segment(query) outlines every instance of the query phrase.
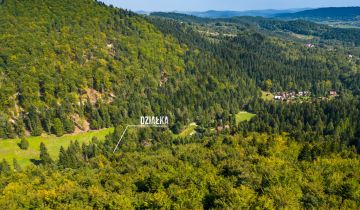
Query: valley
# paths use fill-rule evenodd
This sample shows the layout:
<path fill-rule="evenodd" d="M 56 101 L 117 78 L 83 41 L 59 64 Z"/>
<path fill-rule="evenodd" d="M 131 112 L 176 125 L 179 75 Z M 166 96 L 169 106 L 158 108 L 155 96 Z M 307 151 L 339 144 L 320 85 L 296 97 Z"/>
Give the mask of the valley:
<path fill-rule="evenodd" d="M 292 14 L 277 15 L 275 11 L 251 11 L 266 16 L 236 16 L 242 13 L 214 11 L 189 15 L 170 12 L 137 13 L 95 0 L 2 0 L 0 6 L 0 205 L 3 209 L 360 209 L 360 32 L 352 11 L 357 12 L 357 7 L 331 8 L 295 11 L 285 10 Z"/>

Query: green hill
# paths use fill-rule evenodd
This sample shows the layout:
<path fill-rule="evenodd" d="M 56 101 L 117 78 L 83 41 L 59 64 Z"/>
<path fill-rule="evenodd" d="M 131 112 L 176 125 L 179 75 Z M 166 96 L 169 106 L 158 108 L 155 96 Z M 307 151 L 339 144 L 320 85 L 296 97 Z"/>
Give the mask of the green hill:
<path fill-rule="evenodd" d="M 0 7 L 0 88 L 0 138 L 13 138 L 29 132 L 33 137 L 45 133 L 60 136 L 78 129 L 87 130 L 87 126 L 93 130 L 131 122 L 137 122 L 140 115 L 168 115 L 172 117 L 171 126 L 180 123 L 184 125 L 196 120 L 205 122 L 217 112 L 224 110 L 236 113 L 254 97 L 260 95 L 257 85 L 263 88 L 266 80 L 273 80 L 272 90 L 300 89 L 310 89 L 319 95 L 324 94 L 325 89 L 337 89 L 348 88 L 339 77 L 348 77 L 354 67 L 354 63 L 348 63 L 341 52 L 334 54 L 321 50 L 310 51 L 303 46 L 271 36 L 255 27 L 243 28 L 250 25 L 271 31 L 288 30 L 301 34 L 317 36 L 358 44 L 358 31 L 339 30 L 335 32 L 324 26 L 310 23 L 277 21 L 258 18 L 243 18 L 223 19 L 228 24 L 235 24 L 235 36 L 224 38 L 203 36 L 198 29 L 178 22 L 152 16 L 144 17 L 125 10 L 109 7 L 97 1 L 87 0 L 64 1 L 34 0 L 20 3 L 14 0 L 5 0 Z M 217 24 L 216 19 L 208 22 L 223 30 L 222 23 Z M 320 85 L 328 80 L 332 81 L 331 87 L 324 88 Z M 195 22 L 203 20 L 197 17 Z"/>
<path fill-rule="evenodd" d="M 88 122 L 91 129 L 98 129 L 137 119 L 140 115 L 180 113 L 175 118 L 181 122 L 180 112 L 190 114 L 192 110 L 203 110 L 207 112 L 216 104 L 232 103 L 235 107 L 239 107 L 257 90 L 253 84 L 247 91 L 239 92 L 250 80 L 244 76 L 237 76 L 235 81 L 229 82 L 230 73 L 225 70 L 219 76 L 218 71 L 224 62 L 215 57 L 210 61 L 204 61 L 213 54 L 202 50 L 201 55 L 196 46 L 190 46 L 160 32 L 155 26 L 139 15 L 121 9 L 111 8 L 93 0 L 57 1 L 27 1 L 20 3 L 14 0 L 5 0 L 0 7 L 0 78 L 1 82 L 0 105 L 1 115 L 0 138 L 10 138 L 24 134 L 25 130 L 36 136 L 44 132 L 59 135 L 70 133 L 83 122 Z M 193 97 L 193 92 L 198 94 L 197 101 Z M 225 92 L 225 87 L 233 93 Z"/>
<path fill-rule="evenodd" d="M 285 13 L 276 15 L 277 17 L 288 18 L 299 18 L 320 19 L 326 19 L 347 20 L 358 20 L 358 18 L 360 14 L 360 7 L 327 7 L 329 8 L 325 8 L 311 9 L 307 10 L 293 13 Z"/>
<path fill-rule="evenodd" d="M 359 55 L 352 53 L 358 49 L 358 31 L 346 30 L 335 31 L 338 36 L 327 38 L 323 35 L 338 29 L 305 21 L 283 21 L 271 19 L 245 17 L 220 20 L 203 19 L 191 17 L 186 22 L 176 17 L 142 16 L 92 0 L 1 0 L 0 7 L 0 205 L 4 209 L 360 209 L 360 121 L 360 64 Z M 137 124 L 140 115 L 167 115 L 170 121 L 169 128 L 153 128 L 130 129 L 123 135 L 126 124 Z M 300 91 L 307 91 L 309 100 L 269 100 L 273 93 L 287 97 L 300 95 Z M 28 150 L 20 150 L 18 136 L 26 136 L 29 144 Z M 305 41 L 290 36 L 308 36 Z M 96 135 L 100 141 L 90 139 Z M 74 135 L 82 130 L 88 132 Z"/>
<path fill-rule="evenodd" d="M 287 20 L 292 19 L 300 19 L 318 22 L 324 24 L 339 28 L 360 28 L 360 7 L 336 7 L 322 8 L 307 10 L 299 12 L 278 14 L 275 16 L 276 18 L 287 19 Z"/>
<path fill-rule="evenodd" d="M 8 0 L 1 3 L 0 32 L 0 87 L 0 138 L 13 138 L 27 134 L 38 136 L 45 133 L 59 136 L 79 130 L 95 130 L 138 121 L 140 115 L 168 115 L 173 120 L 169 123 L 172 128 L 177 124 L 187 125 L 191 122 L 202 123 L 204 127 L 212 126 L 210 119 L 223 112 L 236 114 L 251 100 L 261 96 L 258 86 L 267 91 L 298 90 L 311 90 L 316 96 L 322 96 L 330 89 L 357 91 L 358 85 L 349 81 L 357 76 L 358 63 L 355 58 L 349 62 L 345 49 L 331 52 L 325 48 L 308 49 L 303 43 L 290 41 L 275 35 L 276 31 L 284 31 L 332 40 L 342 41 L 348 44 L 359 45 L 359 30 L 334 29 L 326 26 L 304 21 L 283 21 L 261 18 L 248 17 L 224 19 L 204 19 L 183 15 L 160 13 L 156 16 L 144 17 L 128 11 L 107 6 L 97 1 L 87 0 L 64 1 L 36 0 L 20 3 L 14 0 Z M 188 18 L 189 24 L 180 23 L 183 18 Z M 208 35 L 202 32 L 207 29 L 211 31 Z"/>

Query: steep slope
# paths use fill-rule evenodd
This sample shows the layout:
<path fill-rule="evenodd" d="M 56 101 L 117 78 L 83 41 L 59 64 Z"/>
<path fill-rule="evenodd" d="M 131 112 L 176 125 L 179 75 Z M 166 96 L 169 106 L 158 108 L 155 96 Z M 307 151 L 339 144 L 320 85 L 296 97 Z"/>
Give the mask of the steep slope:
<path fill-rule="evenodd" d="M 200 34 L 215 43 L 220 44 L 210 46 L 203 44 L 203 48 L 213 52 L 232 66 L 235 66 L 238 72 L 247 76 L 255 80 L 258 86 L 267 89 L 265 83 L 271 82 L 271 91 L 293 90 L 310 90 L 315 94 L 320 96 L 325 94 L 324 87 L 325 83 L 330 84 L 326 89 L 347 89 L 349 84 L 343 84 L 342 79 L 347 78 L 351 75 L 359 73 L 359 61 L 355 59 L 349 59 L 348 54 L 341 49 L 334 51 L 329 50 L 322 43 L 312 48 L 306 46 L 304 42 L 298 42 L 288 41 L 278 37 L 274 32 L 278 30 L 287 30 L 299 33 L 325 33 L 330 27 L 309 22 L 300 23 L 296 21 L 290 22 L 259 18 L 235 18 L 221 21 L 219 20 L 203 19 L 191 16 L 178 15 L 173 13 L 169 14 L 158 13 L 160 19 L 156 16 L 154 22 L 164 33 L 168 33 L 181 40 L 189 45 L 201 45 L 201 38 L 197 38 Z M 184 21 L 189 21 L 185 23 L 180 23 Z"/>
<path fill-rule="evenodd" d="M 171 71 L 170 65 L 184 69 L 184 63 L 179 59 L 183 54 L 185 49 L 175 45 L 170 38 L 166 39 L 144 20 L 126 11 L 111 9 L 93 1 L 28 1 L 24 2 L 12 1 L 6 1 L 1 7 L 2 14 L 1 21 L 1 72 L 3 77 L 1 110 L 7 111 L 14 118 L 20 118 L 22 113 L 36 109 L 34 115 L 43 113 L 52 108 L 61 106 L 66 108 L 53 117 L 67 119 L 66 112 L 74 113 L 74 105 L 83 103 L 81 97 L 86 89 L 93 89 L 102 94 L 111 93 L 115 87 L 111 84 L 117 84 L 117 88 L 131 89 L 146 76 L 149 83 L 154 83 L 160 79 L 160 65 Z M 26 125 L 32 132 L 35 128 L 36 122 L 31 122 Z M 177 49 L 177 53 L 167 53 L 166 48 Z M 16 102 L 20 108 L 14 110 Z M 37 117 L 33 117 L 30 121 L 36 121 Z M 44 129 L 50 131 L 51 127 Z"/>
<path fill-rule="evenodd" d="M 218 69 L 223 65 L 217 58 L 204 62 L 211 54 L 204 52 L 199 55 L 199 51 L 176 41 L 172 36 L 164 35 L 144 18 L 128 11 L 108 7 L 101 3 L 90 0 L 68 0 L 64 1 L 36 0 L 21 2 L 14 0 L 5 0 L 0 7 L 0 61 L 1 83 L 0 104 L 1 116 L 0 137 L 11 137 L 24 134 L 24 129 L 31 131 L 32 135 L 39 135 L 44 132 L 60 135 L 73 132 L 77 119 L 88 120 L 92 129 L 107 127 L 132 119 L 136 119 L 142 114 L 167 114 L 184 122 L 194 118 L 193 111 L 210 112 L 218 104 L 225 106 L 240 107 L 256 90 L 254 85 L 249 89 L 239 91 L 249 83 L 247 78 L 240 76 L 232 83 L 228 83 L 229 74 L 218 75 Z M 207 86 L 212 86 L 210 92 Z"/>

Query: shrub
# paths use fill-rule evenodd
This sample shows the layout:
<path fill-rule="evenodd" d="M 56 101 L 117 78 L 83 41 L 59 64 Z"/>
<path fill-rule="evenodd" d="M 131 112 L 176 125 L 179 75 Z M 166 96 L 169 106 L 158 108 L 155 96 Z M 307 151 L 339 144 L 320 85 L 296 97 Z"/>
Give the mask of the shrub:
<path fill-rule="evenodd" d="M 21 140 L 20 145 L 19 143 L 19 147 L 23 150 L 27 150 L 29 146 L 29 142 L 25 139 L 27 138 L 22 137 Z"/>

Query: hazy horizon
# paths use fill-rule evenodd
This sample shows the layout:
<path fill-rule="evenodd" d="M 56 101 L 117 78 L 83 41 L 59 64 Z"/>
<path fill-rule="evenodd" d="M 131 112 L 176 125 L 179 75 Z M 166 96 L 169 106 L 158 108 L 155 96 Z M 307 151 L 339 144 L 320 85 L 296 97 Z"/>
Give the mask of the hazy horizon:
<path fill-rule="evenodd" d="M 310 0 L 296 0 L 291 2 L 284 0 L 275 0 L 270 2 L 267 0 L 247 0 L 239 2 L 238 0 L 198 0 L 195 2 L 192 0 L 181 0 L 183 1 L 175 0 L 174 1 L 162 0 L 101 0 L 105 3 L 114 5 L 114 6 L 135 11 L 162 11 L 166 12 L 177 11 L 206 11 L 210 10 L 225 11 L 237 11 L 260 10 L 285 10 L 289 9 L 331 7 L 339 7 L 360 6 L 360 2 L 357 0 L 320 0 L 316 1 Z"/>

